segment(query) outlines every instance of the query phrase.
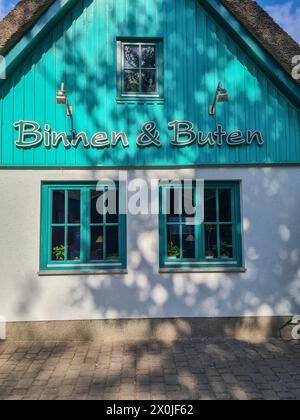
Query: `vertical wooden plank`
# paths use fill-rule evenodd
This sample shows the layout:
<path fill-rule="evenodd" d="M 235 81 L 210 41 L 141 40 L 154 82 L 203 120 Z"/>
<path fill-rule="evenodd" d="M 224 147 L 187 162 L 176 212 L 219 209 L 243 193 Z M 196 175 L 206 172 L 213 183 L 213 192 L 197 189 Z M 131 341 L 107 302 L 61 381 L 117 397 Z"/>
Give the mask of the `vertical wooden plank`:
<path fill-rule="evenodd" d="M 23 101 L 24 95 L 23 82 L 23 78 L 22 71 L 21 70 L 14 72 L 14 89 L 12 90 L 13 96 L 13 104 L 14 102 L 13 111 L 13 121 L 16 122 L 23 119 L 24 115 Z M 16 166 L 23 165 L 24 161 L 24 149 L 19 149 L 13 145 L 13 164 Z M 13 139 L 13 143 L 17 136 L 17 132 L 16 130 Z"/>
<path fill-rule="evenodd" d="M 24 119 L 29 121 L 35 120 L 35 104 L 37 92 L 36 93 L 34 81 L 35 75 L 34 76 L 35 68 L 32 55 L 25 61 L 24 68 L 24 95 L 23 93 L 24 101 Z M 27 166 L 34 166 L 34 154 L 36 149 L 27 149 L 24 152 L 24 164 Z"/>
<path fill-rule="evenodd" d="M 14 140 L 16 137 L 15 131 L 12 126 L 13 122 L 13 108 L 14 104 L 13 97 L 13 82 L 11 77 L 7 79 L 3 88 L 3 113 L 2 111 L 3 118 L 3 122 L 2 127 L 3 131 L 2 136 L 3 141 L 2 144 L 2 161 L 5 166 L 14 166 L 13 157 Z"/>
<path fill-rule="evenodd" d="M 55 33 L 54 31 L 53 33 L 48 35 L 44 41 L 44 46 L 45 52 L 44 57 L 45 71 L 44 75 L 45 79 L 44 92 L 45 103 L 43 104 L 44 108 L 45 116 L 45 123 L 49 125 L 55 132 L 56 128 L 55 124 L 56 118 L 57 106 L 55 100 L 55 96 L 56 92 L 59 87 L 56 76 L 56 49 L 54 41 Z M 51 147 L 45 149 L 45 158 L 46 166 L 50 167 L 55 166 L 56 162 L 56 155 L 57 151 Z"/>
<path fill-rule="evenodd" d="M 42 130 L 44 129 L 45 119 L 45 106 L 44 106 L 46 99 L 44 94 L 45 92 L 45 75 L 43 63 L 43 56 L 42 43 L 35 51 L 33 55 L 33 62 L 35 67 L 34 76 L 35 103 L 34 115 L 34 119 L 40 124 Z M 45 150 L 44 145 L 42 145 L 34 150 L 33 159 L 33 165 L 38 166 L 45 165 Z"/>
<path fill-rule="evenodd" d="M 225 32 L 204 9 L 200 2 L 189 0 L 80 0 L 49 32 L 3 85 L 0 118 L 1 136 L 0 165 L 50 166 L 141 165 L 208 164 L 299 163 L 300 157 L 299 135 L 300 113 L 244 52 L 240 50 L 236 41 Z M 165 93 L 166 101 L 164 105 L 150 105 L 138 102 L 132 105 L 116 104 L 116 36 L 164 36 Z M 66 84 L 69 99 L 74 108 L 74 118 L 77 131 L 86 131 L 90 137 L 95 131 L 127 131 L 131 141 L 131 147 L 125 151 L 120 145 L 114 150 L 85 149 L 81 144 L 77 149 L 65 150 L 62 144 L 56 149 L 46 149 L 42 146 L 29 150 L 17 149 L 14 144 L 16 133 L 12 126 L 14 121 L 21 118 L 38 120 L 42 127 L 47 123 L 56 131 L 70 131 L 70 120 L 66 117 L 64 107 L 55 104 L 55 94 L 63 80 Z M 259 129 L 263 132 L 266 142 L 263 147 L 252 146 L 201 148 L 196 145 L 182 149 L 172 148 L 169 144 L 171 134 L 167 127 L 168 122 L 177 119 L 192 119 L 196 128 L 205 132 L 214 130 L 217 124 L 223 124 L 228 131 L 239 129 L 243 131 Z M 153 119 L 158 123 L 164 145 L 162 149 L 151 148 L 140 151 L 135 147 L 135 140 L 143 121 Z M 229 103 L 218 105 L 216 117 L 208 117 L 208 106 L 212 101 L 218 81 L 222 82 L 229 92 Z M 22 71 L 23 79 L 19 80 Z"/>

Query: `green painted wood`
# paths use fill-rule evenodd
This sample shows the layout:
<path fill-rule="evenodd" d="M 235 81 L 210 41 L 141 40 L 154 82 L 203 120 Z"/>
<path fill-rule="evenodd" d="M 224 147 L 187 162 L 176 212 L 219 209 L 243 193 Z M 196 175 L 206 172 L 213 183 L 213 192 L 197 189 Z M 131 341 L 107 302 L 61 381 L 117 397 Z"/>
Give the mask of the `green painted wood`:
<path fill-rule="evenodd" d="M 183 258 L 183 246 L 182 242 L 184 238 L 182 230 L 185 223 L 180 213 L 177 221 L 168 222 L 166 214 L 164 214 L 163 208 L 167 208 L 167 192 L 173 189 L 182 191 L 182 187 L 177 184 L 160 185 L 159 192 L 159 225 L 160 239 L 159 243 L 160 261 L 160 268 L 179 269 L 190 269 L 199 267 L 206 268 L 222 268 L 237 267 L 241 268 L 243 264 L 242 239 L 240 188 L 239 182 L 225 182 L 205 182 L 204 190 L 214 190 L 216 193 L 216 222 L 206 221 L 200 224 L 195 224 L 195 258 Z M 217 233 L 217 248 L 218 256 L 212 261 L 208 259 L 205 255 L 206 246 L 205 241 L 205 225 L 215 225 Z M 171 225 L 179 227 L 180 243 L 180 258 L 175 259 L 168 255 L 168 249 L 167 226 Z M 221 249 L 220 226 L 228 225 L 232 226 L 232 234 L 233 258 L 224 258 L 221 254 Z M 219 192 L 224 189 L 231 191 L 231 221 L 224 222 L 220 221 L 219 214 L 220 197 Z M 195 203 L 198 199 L 194 186 Z M 183 203 L 179 203 L 182 207 Z"/>
<path fill-rule="evenodd" d="M 98 183 L 59 183 L 43 183 L 41 190 L 41 244 L 40 265 L 41 271 L 59 271 L 69 269 L 81 271 L 88 270 L 99 270 L 103 268 L 107 270 L 111 270 L 116 269 L 116 263 L 120 269 L 127 269 L 127 236 L 126 227 L 127 219 L 125 214 L 119 214 L 118 218 L 118 222 L 109 222 L 104 214 L 102 223 L 91 223 L 90 218 L 90 192 L 99 187 Z M 90 260 L 90 247 L 91 243 L 90 230 L 90 226 L 102 226 L 103 230 L 104 242 L 103 260 Z M 77 260 L 69 260 L 67 256 L 67 233 L 70 226 L 80 227 L 80 258 Z M 63 245 L 65 249 L 64 261 L 54 261 L 52 258 L 52 227 L 59 227 L 64 228 L 65 236 Z M 65 192 L 65 215 L 63 223 L 53 223 L 52 218 L 52 202 L 53 192 L 60 190 Z M 80 223 L 69 223 L 68 218 L 68 193 L 75 190 L 80 192 L 81 213 L 80 218 Z M 115 259 L 106 258 L 107 246 L 106 239 L 106 232 L 109 227 L 118 227 L 118 239 L 119 257 Z M 116 187 L 119 195 L 119 200 L 124 199 L 125 190 L 121 184 Z M 103 191 L 107 191 L 113 187 L 102 184 Z"/>
<path fill-rule="evenodd" d="M 0 86 L 1 110 L 1 128 L 0 167 L 100 167 L 199 165 L 300 164 L 300 111 L 285 93 L 282 81 L 277 85 L 261 62 L 254 58 L 261 53 L 259 47 L 251 54 L 233 33 L 233 29 L 223 25 L 206 5 L 215 1 L 175 0 L 77 0 L 64 16 L 60 16 L 53 28 L 39 36 L 39 41 L 9 75 L 8 79 Z M 119 37 L 163 38 L 164 74 L 164 103 L 136 101 L 117 102 L 117 41 Z M 57 149 L 46 149 L 42 146 L 29 150 L 20 150 L 13 144 L 17 134 L 12 126 L 13 122 L 22 119 L 36 120 L 43 126 L 46 122 L 56 131 L 71 131 L 70 121 L 65 115 L 64 107 L 55 105 L 55 93 L 64 80 L 74 112 L 74 122 L 77 132 L 84 131 L 90 136 L 97 131 L 126 131 L 131 145 L 126 150 L 119 144 L 115 149 L 109 148 L 104 150 L 86 149 L 82 147 L 65 149 L 61 144 Z M 264 146 L 218 147 L 200 147 L 196 144 L 183 148 L 175 148 L 169 144 L 173 134 L 168 128 L 168 122 L 175 119 L 193 121 L 196 129 L 206 132 L 215 130 L 218 124 L 222 124 L 226 130 L 261 130 L 265 140 Z M 145 121 L 155 121 L 161 133 L 162 148 L 158 149 L 154 147 L 141 149 L 136 146 L 136 139 Z M 208 107 L 212 102 L 218 81 L 222 82 L 229 92 L 230 100 L 227 104 L 218 104 L 216 117 L 208 116 Z M 274 75 L 279 75 L 277 66 Z"/>

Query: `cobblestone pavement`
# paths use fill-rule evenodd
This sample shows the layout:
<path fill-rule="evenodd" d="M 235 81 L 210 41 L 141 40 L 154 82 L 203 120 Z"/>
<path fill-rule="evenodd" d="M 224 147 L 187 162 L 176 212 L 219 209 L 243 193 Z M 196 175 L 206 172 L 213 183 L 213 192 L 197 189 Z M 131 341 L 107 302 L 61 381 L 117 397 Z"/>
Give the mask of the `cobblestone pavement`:
<path fill-rule="evenodd" d="M 0 399 L 48 399 L 139 399 L 143 400 L 170 399 L 234 399 L 238 400 L 255 399 L 300 399 L 300 343 L 271 340 L 262 344 L 253 344 L 227 339 L 210 339 L 178 342 L 168 345 L 157 342 L 127 345 L 103 345 L 75 343 L 40 343 L 4 342 L 0 343 Z"/>

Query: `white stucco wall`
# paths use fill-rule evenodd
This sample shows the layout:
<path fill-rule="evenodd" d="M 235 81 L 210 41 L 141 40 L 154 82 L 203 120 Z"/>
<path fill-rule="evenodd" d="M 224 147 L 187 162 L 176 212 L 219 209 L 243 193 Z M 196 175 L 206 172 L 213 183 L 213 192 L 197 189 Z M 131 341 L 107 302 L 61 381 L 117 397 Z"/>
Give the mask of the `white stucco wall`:
<path fill-rule="evenodd" d="M 11 321 L 98 319 L 141 317 L 204 317 L 257 315 L 261 316 L 294 314 L 300 311 L 300 168 L 244 168 L 181 170 L 155 170 L 129 171 L 130 180 L 137 176 L 150 180 L 154 178 L 203 178 L 207 180 L 242 180 L 242 205 L 244 229 L 244 250 L 246 273 L 158 274 L 158 216 L 128 216 L 128 275 L 39 277 L 40 199 L 41 181 L 94 180 L 116 175 L 116 171 L 79 171 L 1 170 L 0 176 L 0 315 Z"/>

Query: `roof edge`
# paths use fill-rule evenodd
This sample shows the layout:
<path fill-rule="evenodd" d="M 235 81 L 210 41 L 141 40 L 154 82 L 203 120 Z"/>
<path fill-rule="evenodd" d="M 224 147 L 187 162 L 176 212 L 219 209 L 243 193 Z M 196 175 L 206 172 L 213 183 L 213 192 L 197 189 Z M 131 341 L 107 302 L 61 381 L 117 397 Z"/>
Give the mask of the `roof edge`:
<path fill-rule="evenodd" d="M 292 57 L 300 54 L 300 46 L 285 32 L 274 21 L 254 0 L 198 0 L 201 5 L 220 23 L 226 28 L 227 32 L 236 38 L 241 47 L 265 72 L 270 79 L 296 107 L 300 109 L 300 80 L 296 81 L 292 76 Z M 7 67 L 7 74 L 11 72 L 37 43 L 47 31 L 77 0 L 39 0 L 37 8 L 37 0 L 21 0 L 0 24 L 0 34 L 12 24 L 11 20 L 21 15 L 14 26 L 18 27 L 18 22 L 22 22 L 21 28 L 15 28 L 11 36 L 6 35 L 7 41 L 3 42 L 2 51 L 0 35 L 0 53 L 5 56 Z M 267 27 L 271 29 L 265 31 L 266 41 L 253 33 L 258 26 L 267 24 L 259 22 L 268 22 Z M 277 31 L 277 35 L 281 42 L 280 47 L 277 53 L 269 33 L 272 29 Z M 284 54 L 284 47 L 289 44 L 288 52 Z M 26 13 L 32 18 L 26 17 Z M 243 12 L 244 18 L 240 17 Z"/>
<path fill-rule="evenodd" d="M 39 0 L 38 2 L 35 0 L 20 0 L 11 11 L 0 23 L 0 55 L 5 55 L 21 38 L 50 7 L 56 0 Z"/>
<path fill-rule="evenodd" d="M 255 0 L 220 0 L 220 1 L 252 35 L 267 51 L 283 68 L 291 77 L 293 67 L 292 60 L 294 56 L 300 56 L 300 45 L 278 24 L 274 20 Z M 294 79 L 296 83 L 300 84 L 300 78 L 298 81 Z"/>

